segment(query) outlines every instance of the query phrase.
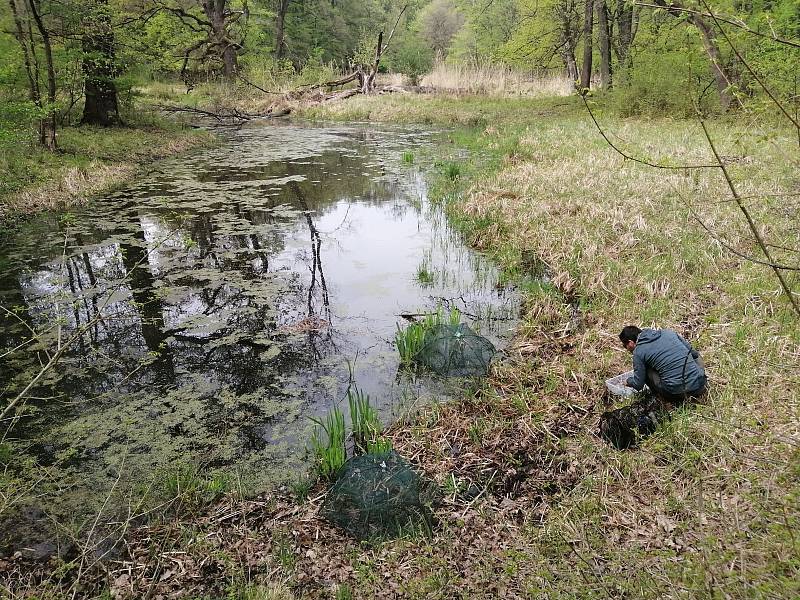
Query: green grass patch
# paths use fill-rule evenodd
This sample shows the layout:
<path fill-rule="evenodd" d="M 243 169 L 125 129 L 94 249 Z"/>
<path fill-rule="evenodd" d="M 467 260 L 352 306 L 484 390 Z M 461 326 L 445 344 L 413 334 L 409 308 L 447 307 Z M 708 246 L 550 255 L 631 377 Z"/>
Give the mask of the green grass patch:
<path fill-rule="evenodd" d="M 395 338 L 395 344 L 399 352 L 402 366 L 409 367 L 413 365 L 416 357 L 424 346 L 426 333 L 440 324 L 458 325 L 461 321 L 461 313 L 456 307 L 446 311 L 441 305 L 436 312 L 427 313 L 418 321 L 413 322 L 403 329 L 398 323 Z"/>
<path fill-rule="evenodd" d="M 128 126 L 107 128 L 87 126 L 58 128 L 59 151 L 54 153 L 44 150 L 29 139 L 0 139 L 0 216 L 68 205 L 84 196 L 87 189 L 90 193 L 104 193 L 131 175 L 133 167 L 180 152 L 194 146 L 211 143 L 213 136 L 209 133 L 190 129 L 181 124 L 157 118 L 141 118 L 137 121 L 131 121 Z M 23 207 L 15 200 L 15 196 L 23 191 L 31 193 Z M 74 189 L 72 194 L 67 193 L 67 189 Z"/>
<path fill-rule="evenodd" d="M 348 432 L 346 428 L 344 413 L 338 407 L 334 407 L 323 419 L 311 418 L 315 425 L 310 444 L 318 475 L 324 480 L 331 481 L 347 459 L 347 446 Z M 368 395 L 353 385 L 348 389 L 347 394 L 351 425 L 349 435 L 353 442 L 353 454 L 371 454 L 387 452 L 392 449 L 391 441 L 382 436 L 383 427 Z"/>
<path fill-rule="evenodd" d="M 316 459 L 316 467 L 319 474 L 323 479 L 330 480 L 346 460 L 346 449 L 345 445 L 346 435 L 344 415 L 340 409 L 334 407 L 323 419 L 311 418 L 316 425 L 312 434 L 311 443 L 312 452 Z"/>
<path fill-rule="evenodd" d="M 433 284 L 435 280 L 435 274 L 430 269 L 428 262 L 424 262 L 418 266 L 417 271 L 415 275 L 415 279 L 420 285 L 424 286 L 428 286 Z"/>

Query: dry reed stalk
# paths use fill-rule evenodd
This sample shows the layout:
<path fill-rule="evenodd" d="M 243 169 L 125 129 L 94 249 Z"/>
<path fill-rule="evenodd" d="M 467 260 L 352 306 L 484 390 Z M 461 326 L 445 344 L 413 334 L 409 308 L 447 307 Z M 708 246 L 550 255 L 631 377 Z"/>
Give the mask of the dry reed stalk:
<path fill-rule="evenodd" d="M 439 91 L 489 95 L 546 96 L 567 96 L 574 92 L 574 84 L 561 74 L 533 71 L 522 71 L 496 64 L 474 65 L 437 62 L 431 71 L 421 78 L 421 86 Z"/>

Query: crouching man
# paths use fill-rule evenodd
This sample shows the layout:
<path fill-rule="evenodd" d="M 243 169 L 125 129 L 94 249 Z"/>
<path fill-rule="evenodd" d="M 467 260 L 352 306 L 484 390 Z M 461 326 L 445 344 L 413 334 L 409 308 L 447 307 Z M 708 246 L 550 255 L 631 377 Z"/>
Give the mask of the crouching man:
<path fill-rule="evenodd" d="M 666 402 L 677 404 L 688 398 L 697 398 L 706 391 L 707 380 L 702 359 L 697 351 L 693 349 L 689 342 L 673 330 L 667 329 L 647 329 L 642 330 L 635 326 L 626 326 L 619 335 L 622 344 L 633 356 L 634 375 L 627 380 L 626 385 L 640 392 L 645 383 Z"/>

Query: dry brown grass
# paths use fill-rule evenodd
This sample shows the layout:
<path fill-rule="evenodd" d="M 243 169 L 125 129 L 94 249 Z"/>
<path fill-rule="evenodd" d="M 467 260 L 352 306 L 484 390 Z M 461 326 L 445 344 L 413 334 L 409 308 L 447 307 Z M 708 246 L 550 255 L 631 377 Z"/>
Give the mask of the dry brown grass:
<path fill-rule="evenodd" d="M 37 186 L 0 198 L 0 221 L 10 218 L 46 210 L 64 209 L 84 203 L 93 197 L 123 184 L 133 178 L 142 164 L 181 153 L 200 144 L 207 143 L 211 140 L 208 136 L 180 134 L 174 135 L 166 134 L 155 138 L 150 146 L 133 149 L 124 160 L 92 160 L 85 166 L 68 166 L 54 169 L 49 180 Z"/>
<path fill-rule="evenodd" d="M 106 165 L 94 160 L 87 168 L 75 167 L 68 168 L 60 177 L 31 190 L 25 190 L 9 197 L 0 207 L 0 219 L 8 215 L 30 214 L 42 210 L 53 210 L 78 205 L 100 192 L 118 185 L 131 178 L 136 169 L 133 164 Z"/>
<path fill-rule="evenodd" d="M 439 61 L 430 72 L 421 78 L 420 83 L 423 87 L 431 88 L 437 91 L 504 96 L 567 96 L 574 92 L 574 84 L 564 74 L 532 71 L 519 71 L 506 66 L 489 64 L 484 65 L 452 64 Z"/>

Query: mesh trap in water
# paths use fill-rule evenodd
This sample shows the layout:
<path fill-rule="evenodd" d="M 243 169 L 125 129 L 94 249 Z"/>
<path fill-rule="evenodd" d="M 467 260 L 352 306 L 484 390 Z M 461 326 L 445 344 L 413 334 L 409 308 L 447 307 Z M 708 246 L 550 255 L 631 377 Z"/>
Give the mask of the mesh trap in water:
<path fill-rule="evenodd" d="M 329 491 L 321 508 L 321 515 L 330 522 L 340 527 L 352 536 L 360 540 L 395 537 L 405 531 L 431 531 L 433 520 L 431 506 L 435 498 L 434 486 L 414 471 L 409 464 L 394 451 L 352 457 L 343 465 L 337 474 L 335 483 Z"/>
<path fill-rule="evenodd" d="M 490 362 L 495 352 L 495 347 L 489 340 L 477 334 L 464 323 L 456 325 L 444 324 L 437 325 L 426 331 L 422 349 L 415 357 L 415 361 L 429 368 L 440 375 L 457 377 L 474 376 L 487 376 Z"/>

